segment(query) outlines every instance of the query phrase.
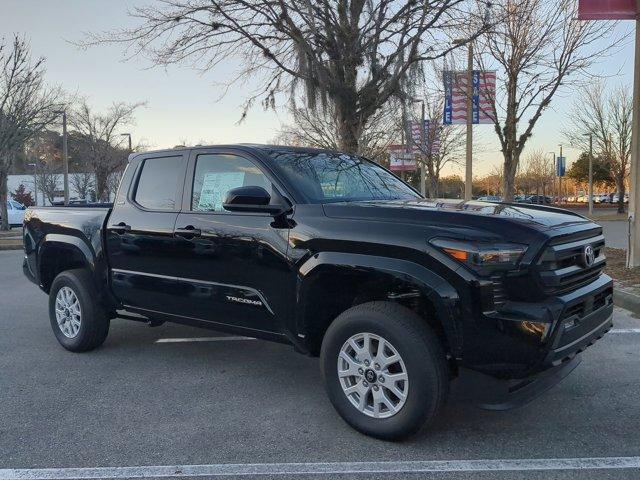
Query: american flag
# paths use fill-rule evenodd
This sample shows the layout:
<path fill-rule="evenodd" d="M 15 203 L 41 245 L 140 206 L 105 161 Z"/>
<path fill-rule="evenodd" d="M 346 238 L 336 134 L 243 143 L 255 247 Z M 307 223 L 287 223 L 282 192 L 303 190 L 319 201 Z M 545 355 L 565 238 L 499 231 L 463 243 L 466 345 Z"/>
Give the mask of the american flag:
<path fill-rule="evenodd" d="M 467 86 L 468 76 L 466 71 L 444 71 L 445 102 L 443 124 L 467 124 Z M 495 97 L 496 71 L 483 71 L 473 70 L 472 75 L 473 86 L 472 101 L 472 124 L 493 124 L 493 101 Z"/>
<path fill-rule="evenodd" d="M 428 119 L 424 120 L 425 142 L 425 152 L 430 152 L 431 155 L 438 155 L 440 148 L 440 127 L 436 125 Z M 422 153 L 421 144 L 421 131 L 420 122 L 415 122 L 411 121 L 408 125 L 409 136 L 411 140 L 411 151 L 414 153 Z M 431 128 L 435 128 L 435 131 L 431 131 Z"/>

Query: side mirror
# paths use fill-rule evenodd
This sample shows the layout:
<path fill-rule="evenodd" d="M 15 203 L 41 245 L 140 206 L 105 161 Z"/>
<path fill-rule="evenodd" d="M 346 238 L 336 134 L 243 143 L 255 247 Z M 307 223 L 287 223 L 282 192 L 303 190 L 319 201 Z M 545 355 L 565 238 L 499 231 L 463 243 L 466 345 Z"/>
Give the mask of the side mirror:
<path fill-rule="evenodd" d="M 285 208 L 281 205 L 270 205 L 271 197 L 269 193 L 262 187 L 256 186 L 243 186 L 229 190 L 222 208 L 226 210 L 234 212 L 261 213 L 267 213 L 271 215 L 279 215 L 285 212 Z"/>

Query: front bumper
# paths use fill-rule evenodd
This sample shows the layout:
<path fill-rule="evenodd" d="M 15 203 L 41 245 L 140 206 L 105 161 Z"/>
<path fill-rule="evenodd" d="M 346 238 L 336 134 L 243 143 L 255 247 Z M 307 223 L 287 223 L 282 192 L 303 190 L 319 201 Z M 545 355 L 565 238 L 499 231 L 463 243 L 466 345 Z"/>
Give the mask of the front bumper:
<path fill-rule="evenodd" d="M 598 340 L 612 327 L 613 305 L 613 284 L 611 278 L 602 274 L 598 279 L 572 292 L 537 303 L 508 302 L 497 311 L 483 313 L 479 319 L 475 347 L 465 359 L 465 365 L 475 370 L 501 378 L 523 379 L 567 362 Z"/>

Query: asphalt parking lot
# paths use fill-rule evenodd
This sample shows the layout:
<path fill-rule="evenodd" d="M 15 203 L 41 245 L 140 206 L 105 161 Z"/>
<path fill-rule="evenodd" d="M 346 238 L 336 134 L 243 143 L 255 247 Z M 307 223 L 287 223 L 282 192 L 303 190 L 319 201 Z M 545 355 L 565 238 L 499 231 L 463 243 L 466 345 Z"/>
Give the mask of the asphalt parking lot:
<path fill-rule="evenodd" d="M 555 478 L 640 478 L 640 321 L 617 309 L 615 331 L 584 353 L 582 364 L 559 385 L 524 408 L 507 412 L 482 411 L 468 402 L 456 384 L 443 415 L 431 429 L 408 441 L 393 444 L 368 438 L 352 430 L 335 413 L 324 393 L 317 360 L 296 354 L 290 347 L 255 340 L 231 339 L 212 341 L 157 341 L 218 336 L 214 333 L 170 324 L 155 328 L 122 320 L 113 321 L 109 337 L 101 349 L 81 355 L 62 350 L 51 333 L 47 313 L 47 297 L 22 276 L 20 251 L 0 251 L 0 478 L 121 478 L 178 475 L 207 477 L 261 474 L 260 478 L 336 478 L 477 478 L 522 479 Z M 47 472 L 13 469 L 45 469 L 57 469 Z"/>

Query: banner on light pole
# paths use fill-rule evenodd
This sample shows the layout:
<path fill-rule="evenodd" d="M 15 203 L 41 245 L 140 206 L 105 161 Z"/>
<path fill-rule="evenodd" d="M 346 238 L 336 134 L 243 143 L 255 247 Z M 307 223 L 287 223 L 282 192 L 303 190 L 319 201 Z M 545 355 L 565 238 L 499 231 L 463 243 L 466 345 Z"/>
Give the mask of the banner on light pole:
<path fill-rule="evenodd" d="M 557 158 L 556 169 L 556 176 L 559 177 L 564 177 L 566 173 L 566 157 L 562 156 Z"/>
<path fill-rule="evenodd" d="M 425 137 L 424 142 L 424 147 L 423 149 L 421 135 L 422 135 L 421 126 L 419 121 L 412 121 L 408 122 L 406 131 L 409 132 L 410 144 L 410 152 L 415 153 L 424 153 L 428 155 L 436 155 L 439 153 L 441 141 L 440 139 L 441 133 L 441 126 L 425 118 L 424 125 L 424 133 Z"/>
<path fill-rule="evenodd" d="M 406 152 L 405 145 L 391 145 L 388 147 L 390 164 L 390 170 L 396 172 L 409 171 L 413 171 L 417 169 L 415 154 L 411 152 Z"/>
<path fill-rule="evenodd" d="M 443 123 L 447 125 L 467 123 L 467 103 L 468 95 L 467 91 L 468 73 L 464 71 L 445 71 L 443 75 L 445 97 Z M 472 70 L 472 92 L 471 96 L 472 108 L 472 124 L 494 124 L 493 113 L 493 103 L 495 98 L 496 76 L 496 71 L 488 71 Z"/>

